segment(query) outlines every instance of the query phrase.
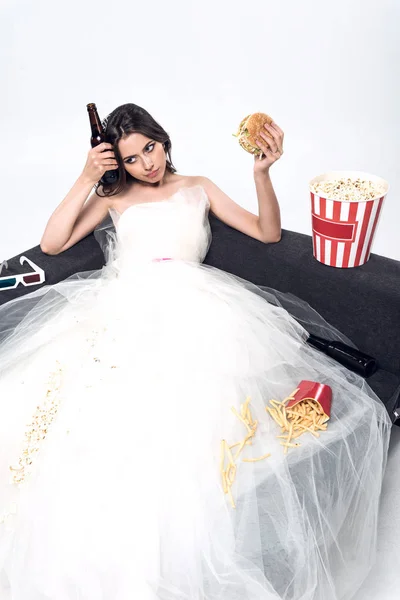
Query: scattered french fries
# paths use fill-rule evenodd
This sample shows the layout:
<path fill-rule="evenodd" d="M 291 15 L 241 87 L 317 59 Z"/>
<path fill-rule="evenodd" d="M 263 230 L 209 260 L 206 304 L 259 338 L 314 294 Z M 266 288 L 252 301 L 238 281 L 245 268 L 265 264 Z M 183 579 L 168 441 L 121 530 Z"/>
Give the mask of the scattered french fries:
<path fill-rule="evenodd" d="M 329 417 L 323 410 L 319 403 L 312 398 L 305 398 L 290 408 L 286 408 L 287 404 L 294 399 L 299 388 L 296 388 L 282 403 L 275 400 L 270 401 L 271 407 L 266 406 L 266 410 L 275 421 L 281 428 L 281 434 L 276 437 L 285 440 L 279 443 L 284 447 L 285 455 L 288 451 L 288 448 L 301 446 L 299 443 L 293 443 L 292 440 L 296 439 L 305 432 L 309 432 L 316 437 L 320 436 L 317 430 L 326 430 Z"/>
<path fill-rule="evenodd" d="M 300 388 L 296 388 L 284 401 L 270 400 L 270 406 L 266 406 L 265 409 L 282 430 L 277 437 L 286 454 L 289 448 L 298 448 L 301 444 L 295 440 L 305 433 L 309 432 L 316 437 L 320 436 L 320 431 L 326 430 L 329 417 L 324 411 L 319 403 L 313 398 L 303 398 L 295 405 L 287 406 L 290 402 L 295 400 L 295 396 Z M 231 489 L 235 480 L 237 468 L 236 462 L 243 451 L 246 445 L 251 445 L 257 429 L 258 421 L 253 419 L 250 408 L 250 397 L 247 397 L 245 402 L 240 407 L 240 413 L 233 406 L 231 409 L 233 413 L 244 425 L 247 433 L 242 440 L 229 445 L 226 440 L 221 440 L 220 470 L 224 494 L 228 495 L 233 508 L 236 508 Z M 251 458 L 243 458 L 241 462 L 254 463 L 269 458 L 271 454 L 267 453 L 259 457 Z M 233 449 L 237 449 L 234 455 Z"/>
<path fill-rule="evenodd" d="M 233 444 L 229 445 L 226 440 L 221 440 L 221 450 L 220 469 L 223 489 L 224 493 L 228 495 L 233 508 L 236 508 L 231 489 L 236 476 L 237 467 L 236 462 L 246 445 L 251 445 L 252 441 L 257 429 L 258 421 L 253 419 L 249 405 L 251 400 L 248 396 L 245 401 L 240 407 L 240 414 L 233 406 L 231 410 L 246 428 L 247 433 L 242 440 Z M 257 458 L 244 458 L 242 462 L 257 462 L 269 457 L 271 454 L 265 454 Z M 234 456 L 231 449 L 238 448 Z"/>

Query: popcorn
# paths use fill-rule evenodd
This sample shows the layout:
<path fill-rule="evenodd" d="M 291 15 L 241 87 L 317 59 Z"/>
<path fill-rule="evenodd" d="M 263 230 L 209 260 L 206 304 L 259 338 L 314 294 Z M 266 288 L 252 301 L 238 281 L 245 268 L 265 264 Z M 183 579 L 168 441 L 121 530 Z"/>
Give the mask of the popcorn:
<path fill-rule="evenodd" d="M 16 465 L 10 465 L 9 468 L 11 472 L 11 483 L 20 484 L 24 483 L 27 477 L 33 469 L 32 465 L 37 454 L 40 449 L 42 442 L 46 437 L 59 409 L 61 402 L 60 390 L 62 386 L 63 370 L 63 366 L 56 360 L 57 366 L 55 370 L 50 372 L 49 379 L 46 386 L 47 391 L 45 399 L 37 407 L 32 417 L 31 422 L 26 427 L 24 444 Z"/>
<path fill-rule="evenodd" d="M 366 179 L 357 178 L 357 179 L 346 178 L 321 181 L 310 185 L 310 188 L 312 192 L 321 197 L 338 200 L 353 202 L 361 202 L 378 198 L 386 194 L 386 186 Z"/>

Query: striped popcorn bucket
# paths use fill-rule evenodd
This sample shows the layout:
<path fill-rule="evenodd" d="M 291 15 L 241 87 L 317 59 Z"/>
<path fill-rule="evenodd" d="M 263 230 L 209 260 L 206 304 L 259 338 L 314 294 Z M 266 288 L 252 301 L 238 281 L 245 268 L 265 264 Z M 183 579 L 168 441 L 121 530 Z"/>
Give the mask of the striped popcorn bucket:
<path fill-rule="evenodd" d="M 381 178 L 367 173 L 355 171 L 334 171 L 315 177 L 310 183 L 312 222 L 313 252 L 315 258 L 325 265 L 342 268 L 356 267 L 365 264 L 369 258 L 374 236 L 382 210 L 383 203 L 389 187 L 387 182 Z M 311 186 L 322 181 L 342 179 L 348 178 L 368 180 L 381 186 L 384 191 L 380 196 L 367 200 L 343 200 L 326 198 L 313 193 Z"/>

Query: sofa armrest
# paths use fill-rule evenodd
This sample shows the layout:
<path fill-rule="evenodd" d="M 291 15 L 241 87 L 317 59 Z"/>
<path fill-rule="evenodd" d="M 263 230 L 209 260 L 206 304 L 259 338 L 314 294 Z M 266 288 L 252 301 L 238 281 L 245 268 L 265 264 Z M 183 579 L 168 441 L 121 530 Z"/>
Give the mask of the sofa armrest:
<path fill-rule="evenodd" d="M 50 255 L 43 253 L 39 245 L 31 248 L 6 261 L 7 267 L 2 269 L 1 276 L 11 276 L 20 273 L 26 273 L 32 270 L 25 263 L 22 267 L 19 260 L 22 255 L 27 257 L 45 272 L 45 279 L 44 283 L 37 285 L 31 285 L 27 287 L 20 284 L 14 289 L 0 289 L 0 305 L 20 296 L 30 293 L 45 285 L 51 285 L 59 282 L 78 272 L 88 271 L 97 269 L 101 269 L 105 262 L 103 253 L 97 241 L 92 233 L 64 252 L 57 255 Z"/>

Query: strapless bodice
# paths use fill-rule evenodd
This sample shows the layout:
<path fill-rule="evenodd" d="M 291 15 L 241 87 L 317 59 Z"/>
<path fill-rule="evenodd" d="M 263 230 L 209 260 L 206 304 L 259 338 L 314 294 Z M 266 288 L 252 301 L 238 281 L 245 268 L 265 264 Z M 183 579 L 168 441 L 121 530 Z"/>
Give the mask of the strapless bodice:
<path fill-rule="evenodd" d="M 115 257 L 121 270 L 134 262 L 151 261 L 158 258 L 170 258 L 188 261 L 202 262 L 206 256 L 211 240 L 211 231 L 208 219 L 208 213 L 210 205 L 208 197 L 203 186 L 198 185 L 190 187 L 184 187 L 168 198 L 162 201 L 141 203 L 132 205 L 121 214 L 114 209 L 110 209 L 110 214 L 116 229 L 117 237 Z"/>

